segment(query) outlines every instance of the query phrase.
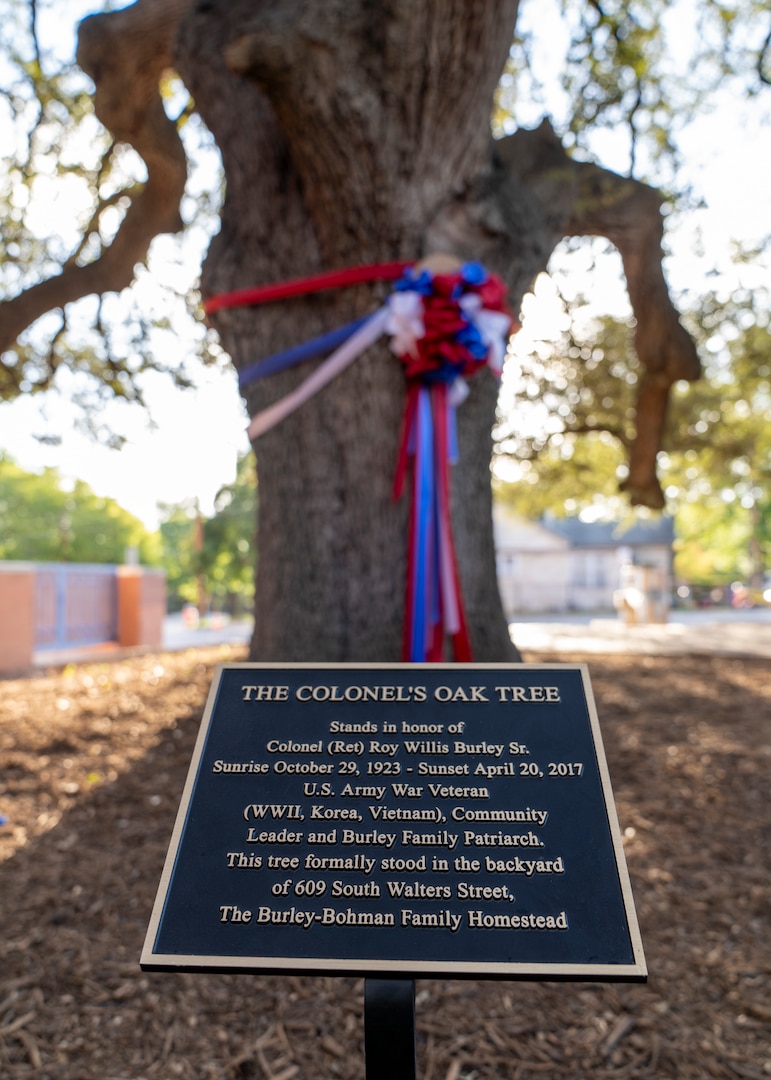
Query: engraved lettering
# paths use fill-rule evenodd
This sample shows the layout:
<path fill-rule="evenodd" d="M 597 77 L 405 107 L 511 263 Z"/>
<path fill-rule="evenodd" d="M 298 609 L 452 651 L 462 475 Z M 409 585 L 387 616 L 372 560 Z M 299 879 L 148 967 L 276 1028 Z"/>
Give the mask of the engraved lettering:
<path fill-rule="evenodd" d="M 286 829 L 278 831 L 264 831 L 258 832 L 256 828 L 250 827 L 247 834 L 246 843 L 280 844 L 301 843 L 303 838 L 303 832 L 292 832 Z"/>
<path fill-rule="evenodd" d="M 252 912 L 249 910 L 241 910 L 235 905 L 220 905 L 220 922 L 249 923 L 252 918 Z"/>
<path fill-rule="evenodd" d="M 401 841 L 404 846 L 411 845 L 444 846 L 452 850 L 458 842 L 459 836 L 446 830 L 442 830 L 432 833 L 417 833 L 408 829 L 402 830 L 402 837 Z"/>
<path fill-rule="evenodd" d="M 315 804 L 310 807 L 310 820 L 361 820 L 361 816 L 357 810 L 351 807 L 338 808 L 327 807 L 321 804 Z"/>
<path fill-rule="evenodd" d="M 446 909 L 439 912 L 417 912 L 411 909 L 401 909 L 401 925 L 425 929 L 448 929 L 455 933 L 460 926 L 462 921 L 462 915 Z"/>
<path fill-rule="evenodd" d="M 427 697 L 427 688 L 422 686 L 397 686 L 387 685 L 375 686 L 353 685 L 345 687 L 322 685 L 305 685 L 298 688 L 295 694 L 296 699 L 301 702 L 310 702 L 356 703 L 372 701 L 382 701 L 404 703 L 425 701 Z"/>
<path fill-rule="evenodd" d="M 549 929 L 568 930 L 568 921 L 564 909 L 558 916 L 529 914 L 520 915 L 510 914 L 489 914 L 478 910 L 467 912 L 468 927 L 478 929 L 532 929 L 545 930 Z"/>
<path fill-rule="evenodd" d="M 279 925 L 283 924 L 296 925 L 309 929 L 318 916 L 312 911 L 303 911 L 293 906 L 289 909 L 280 910 L 265 906 L 259 906 L 256 919 L 257 923 Z"/>
<path fill-rule="evenodd" d="M 464 845 L 469 846 L 490 846 L 515 847 L 544 846 L 542 841 L 531 831 L 525 834 L 509 834 L 501 832 L 491 833 L 476 833 L 467 829 L 464 833 Z"/>
<path fill-rule="evenodd" d="M 370 733 L 375 734 L 378 730 L 378 725 L 370 721 L 363 723 L 346 723 L 338 721 L 332 721 L 329 728 L 330 734 Z"/>
<path fill-rule="evenodd" d="M 466 787 L 444 786 L 429 782 L 428 787 L 432 796 L 443 798 L 464 798 L 487 799 L 491 796 L 487 787 Z"/>
<path fill-rule="evenodd" d="M 395 743 L 393 744 L 381 743 L 383 742 L 370 741 L 369 746 L 369 754 L 382 755 L 391 757 L 395 756 L 399 748 L 399 744 Z"/>
<path fill-rule="evenodd" d="M 304 820 L 301 804 L 272 804 L 268 805 L 258 804 L 249 804 L 244 808 L 243 815 L 244 821 L 261 819 L 268 816 L 274 819 L 281 819 L 285 818 L 297 820 Z"/>
<path fill-rule="evenodd" d="M 559 687 L 549 686 L 545 687 L 535 686 L 531 687 L 515 686 L 495 686 L 499 702 L 561 702 Z"/>
<path fill-rule="evenodd" d="M 524 822 L 533 823 L 539 826 L 544 826 L 549 816 L 548 811 L 529 808 L 516 810 L 510 809 L 491 810 L 487 809 L 471 809 L 461 806 L 456 806 L 451 812 L 452 819 L 458 821 Z"/>
<path fill-rule="evenodd" d="M 293 753 L 308 754 L 318 754 L 322 753 L 323 747 L 322 741 L 307 743 L 275 740 L 269 740 L 266 746 L 267 753 L 278 753 L 289 754 Z"/>
<path fill-rule="evenodd" d="M 384 796 L 387 789 L 383 786 L 351 785 L 350 783 L 346 783 L 340 793 L 340 797 L 367 798 L 381 800 Z"/>
<path fill-rule="evenodd" d="M 288 701 L 289 686 L 263 685 L 245 685 L 241 687 L 243 701 Z"/>
<path fill-rule="evenodd" d="M 337 880 L 332 882 L 331 891 L 331 897 L 380 897 L 381 893 L 380 887 L 376 882 L 356 883 L 347 883 Z"/>
<path fill-rule="evenodd" d="M 395 916 L 389 912 L 353 911 L 350 907 L 343 911 L 324 907 L 320 917 L 321 925 L 356 926 L 395 926 Z"/>
<path fill-rule="evenodd" d="M 515 776 L 520 775 L 516 762 L 506 762 L 495 765 L 484 762 L 479 762 L 474 770 L 474 776 L 484 776 L 487 780 L 503 776 Z"/>
<path fill-rule="evenodd" d="M 454 688 L 445 686 L 440 686 L 435 689 L 434 696 L 437 701 L 444 702 L 487 702 L 488 698 L 484 695 L 485 687 L 469 687 L 465 688 L 461 687 Z"/>
<path fill-rule="evenodd" d="M 451 753 L 449 744 L 433 740 L 429 741 L 418 741 L 406 740 L 404 743 L 405 752 L 409 754 L 432 755 L 445 755 Z"/>
<path fill-rule="evenodd" d="M 495 859 L 485 856 L 485 870 L 490 873 L 512 873 L 523 874 L 530 878 L 534 873 L 543 874 L 561 874 L 565 872 L 564 863 L 562 856 L 549 860 L 522 860 L 518 856 L 511 860 Z"/>
<path fill-rule="evenodd" d="M 503 744 L 490 744 L 486 742 L 471 744 L 459 741 L 454 741 L 454 754 L 459 755 L 489 756 L 500 757 L 505 747 Z"/>
<path fill-rule="evenodd" d="M 418 773 L 422 776 L 453 775 L 469 775 L 469 767 L 468 763 L 460 764 L 434 764 L 421 761 L 418 766 Z"/>
<path fill-rule="evenodd" d="M 247 869 L 258 869 L 262 868 L 263 862 L 262 856 L 255 855 L 254 853 L 234 852 L 228 852 L 226 856 L 228 868 Z"/>
<path fill-rule="evenodd" d="M 345 845 L 355 845 L 359 846 L 368 845 L 383 846 L 389 849 L 393 846 L 397 838 L 397 834 L 372 832 L 367 833 L 363 833 L 348 829 L 342 829 L 341 843 Z"/>
<path fill-rule="evenodd" d="M 401 797 L 418 798 L 422 796 L 423 790 L 423 786 L 413 786 L 408 784 L 396 783 L 392 783 L 391 786 L 393 792 L 396 797 Z"/>
<path fill-rule="evenodd" d="M 252 761 L 246 762 L 227 762 L 217 758 L 212 767 L 212 772 L 216 774 L 239 774 L 243 773 L 258 774 L 264 774 L 269 772 L 270 764 L 266 762 L 262 763 Z"/>
<path fill-rule="evenodd" d="M 368 810 L 372 818 L 376 820 L 397 821 L 429 821 L 440 822 L 444 820 L 444 815 L 439 807 L 429 808 L 393 808 L 380 805 L 376 806 L 369 805 Z"/>
<path fill-rule="evenodd" d="M 405 673 L 388 664 L 371 674 L 363 666 L 298 666 L 239 665 L 219 675 L 224 688 L 206 714 L 207 731 L 197 744 L 194 776 L 212 805 L 185 811 L 192 840 L 177 851 L 174 873 L 194 874 L 194 886 L 165 903 L 181 926 L 158 953 L 186 956 L 182 927 L 189 920 L 194 949 L 209 932 L 213 943 L 199 956 L 256 957 L 258 965 L 331 966 L 415 963 L 417 971 L 470 970 L 476 962 L 492 974 L 562 965 L 566 969 L 618 964 L 631 969 L 626 942 L 634 936 L 615 935 L 621 945 L 606 945 L 603 935 L 626 902 L 617 900 L 618 880 L 598 881 L 600 857 L 609 862 L 605 830 L 592 828 L 604 802 L 593 790 L 604 783 L 602 753 L 592 746 L 592 708 L 579 703 L 587 672 L 548 671 L 545 665 L 460 666 L 410 670 L 407 679 L 426 674 L 427 685 L 399 684 Z M 495 932 L 533 934 L 523 950 Z M 577 695 L 580 708 L 542 709 Z M 216 864 L 208 875 L 203 863 L 211 850 Z M 555 937 L 571 930 L 569 950 Z M 519 677 L 528 685 L 495 685 Z"/>
<path fill-rule="evenodd" d="M 507 885 L 495 886 L 491 886 L 479 885 L 466 882 L 458 882 L 456 890 L 458 899 L 462 900 L 467 899 L 506 900 L 512 903 L 515 898 L 510 892 Z"/>
<path fill-rule="evenodd" d="M 320 856 L 314 853 L 310 853 L 306 855 L 304 866 L 306 870 L 345 872 L 359 872 L 367 874 L 371 873 L 376 863 L 376 858 L 358 854 L 350 857 L 328 856 Z"/>
<path fill-rule="evenodd" d="M 414 899 L 451 899 L 452 891 L 450 886 L 442 885 L 431 885 L 420 882 L 392 881 L 388 880 L 385 884 L 391 897 Z"/>

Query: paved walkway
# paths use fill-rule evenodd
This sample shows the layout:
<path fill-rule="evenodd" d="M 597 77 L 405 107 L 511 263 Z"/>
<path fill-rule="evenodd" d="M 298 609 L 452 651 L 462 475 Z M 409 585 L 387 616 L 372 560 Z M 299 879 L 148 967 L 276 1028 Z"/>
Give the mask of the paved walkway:
<path fill-rule="evenodd" d="M 187 627 L 181 616 L 173 615 L 165 618 L 162 642 L 157 651 L 180 651 L 184 649 L 224 644 L 239 646 L 249 643 L 252 631 L 252 619 L 212 623 L 204 622 L 198 627 Z M 41 649 L 34 654 L 34 665 L 39 668 L 46 667 L 56 667 L 70 663 L 99 662 L 111 662 L 124 656 L 153 651 L 150 647 L 141 647 L 122 649 L 116 642 L 77 646 L 61 649 Z"/>
<path fill-rule="evenodd" d="M 221 644 L 244 644 L 249 642 L 252 632 L 252 618 L 236 620 L 221 619 L 204 620 L 197 628 L 186 625 L 181 615 L 171 615 L 165 619 L 163 633 L 163 644 L 166 649 L 173 650 Z"/>
<path fill-rule="evenodd" d="M 747 610 L 715 609 L 671 612 L 667 623 L 629 626 L 614 616 L 595 617 L 576 615 L 560 615 L 513 622 L 510 627 L 513 640 L 520 649 L 563 653 L 635 653 L 652 655 L 715 654 L 771 658 L 771 608 Z M 251 622 L 247 620 L 217 626 L 205 625 L 198 628 L 186 628 L 181 619 L 173 615 L 165 622 L 164 647 L 175 649 L 223 643 L 238 644 L 247 643 L 251 634 Z"/>
<path fill-rule="evenodd" d="M 510 623 L 512 639 L 522 651 L 546 652 L 569 655 L 577 653 L 628 653 L 654 655 L 718 655 L 771 658 L 771 607 L 741 611 L 718 609 L 690 612 L 672 612 L 667 623 L 628 626 L 620 619 L 611 616 L 599 617 L 564 615 L 517 621 Z M 248 619 L 193 628 L 186 626 L 180 616 L 171 616 L 165 622 L 162 648 L 170 651 L 221 644 L 243 645 L 248 643 L 253 625 Z M 56 666 L 70 662 L 117 659 L 121 652 L 115 644 L 60 651 L 40 651 L 35 658 L 37 666 Z"/>
<path fill-rule="evenodd" d="M 672 612 L 667 623 L 627 626 L 621 619 L 610 617 L 574 619 L 564 615 L 550 619 L 514 622 L 510 627 L 513 640 L 521 650 L 545 651 L 559 653 L 629 653 L 653 655 L 718 655 L 771 658 L 771 608 L 740 611 L 716 609 L 694 612 Z"/>

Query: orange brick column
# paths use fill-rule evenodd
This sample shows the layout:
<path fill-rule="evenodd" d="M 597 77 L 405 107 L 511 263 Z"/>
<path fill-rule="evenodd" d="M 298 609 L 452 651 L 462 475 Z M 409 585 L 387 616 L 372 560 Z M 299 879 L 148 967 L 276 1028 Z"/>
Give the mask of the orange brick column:
<path fill-rule="evenodd" d="M 118 567 L 118 644 L 123 647 L 144 646 L 161 646 L 163 639 L 163 625 L 166 612 L 166 580 L 164 572 L 131 566 Z"/>
<path fill-rule="evenodd" d="M 11 672 L 32 667 L 35 639 L 35 570 L 29 563 L 0 563 L 0 672 Z"/>

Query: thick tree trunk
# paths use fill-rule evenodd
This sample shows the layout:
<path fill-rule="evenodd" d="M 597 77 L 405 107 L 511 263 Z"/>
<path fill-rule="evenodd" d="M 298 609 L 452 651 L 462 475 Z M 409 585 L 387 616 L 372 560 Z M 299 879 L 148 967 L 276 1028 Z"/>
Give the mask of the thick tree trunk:
<path fill-rule="evenodd" d="M 436 249 L 484 261 L 514 284 L 513 305 L 545 254 L 537 214 L 513 196 L 508 220 L 499 207 L 498 190 L 513 182 L 494 167 L 488 132 L 492 95 L 513 31 L 517 3 L 454 1 L 440 5 L 328 3 L 257 4 L 211 0 L 196 7 L 181 27 L 177 64 L 222 152 L 227 185 L 221 232 L 211 246 L 202 281 L 205 295 L 361 263 L 417 259 Z M 300 410 L 255 442 L 260 489 L 256 626 L 251 655 L 259 660 L 399 660 L 403 617 L 407 506 L 390 498 L 406 389 L 399 365 L 385 344 L 378 344 Z M 492 377 L 474 379 L 471 396 L 459 411 L 460 460 L 453 479 L 453 518 L 474 654 L 479 661 L 513 657 L 497 591 L 492 539 L 489 462 L 496 393 Z M 369 285 L 253 308 L 221 310 L 214 318 L 224 344 L 238 368 L 373 310 L 385 297 L 385 286 Z M 291 390 L 307 373 L 308 367 L 254 383 L 247 395 L 250 414 Z"/>

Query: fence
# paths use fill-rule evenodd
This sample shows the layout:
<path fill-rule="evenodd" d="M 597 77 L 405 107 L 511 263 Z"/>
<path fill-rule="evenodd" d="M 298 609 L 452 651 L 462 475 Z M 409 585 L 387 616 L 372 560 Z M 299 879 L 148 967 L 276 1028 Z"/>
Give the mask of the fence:
<path fill-rule="evenodd" d="M 55 650 L 74 650 L 85 646 L 111 643 L 124 647 L 161 645 L 166 603 L 165 575 L 161 572 L 138 567 L 76 564 L 0 563 L 0 672 L 31 667 L 37 653 L 43 658 Z"/>
<path fill-rule="evenodd" d="M 118 640 L 118 579 L 116 566 L 79 564 L 35 564 L 35 649 L 59 648 L 114 641 Z"/>

